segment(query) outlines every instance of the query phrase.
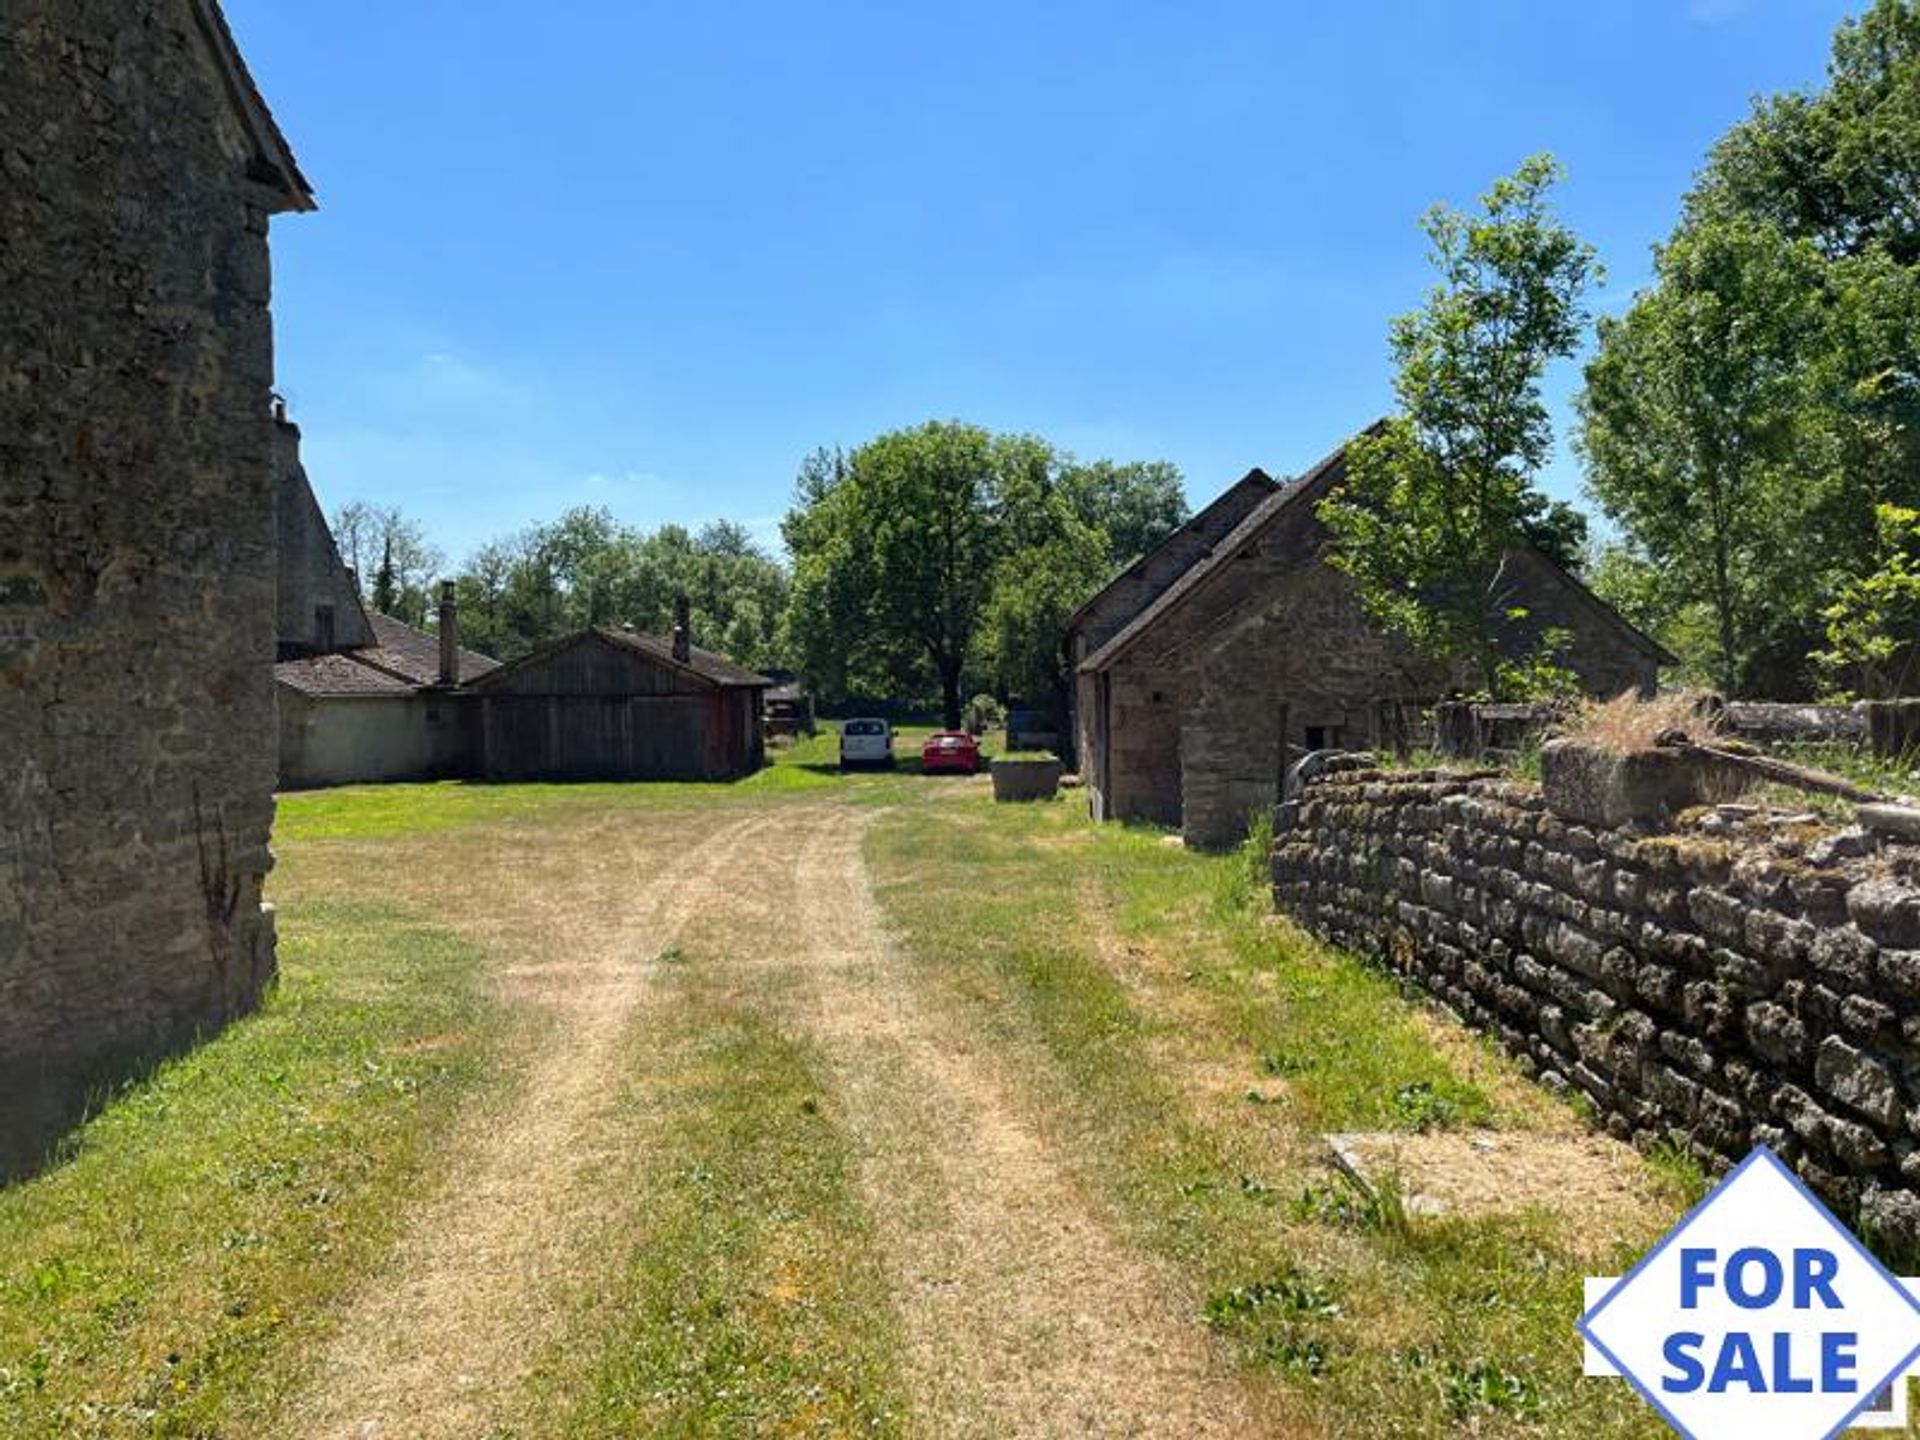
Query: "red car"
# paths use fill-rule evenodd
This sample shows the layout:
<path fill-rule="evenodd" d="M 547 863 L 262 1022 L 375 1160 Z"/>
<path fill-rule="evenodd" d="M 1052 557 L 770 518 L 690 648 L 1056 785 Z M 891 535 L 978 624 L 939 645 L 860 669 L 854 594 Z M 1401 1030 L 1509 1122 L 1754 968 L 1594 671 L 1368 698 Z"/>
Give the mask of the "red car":
<path fill-rule="evenodd" d="M 974 736 L 964 731 L 939 731 L 930 736 L 923 745 L 921 759 L 922 773 L 960 773 L 970 775 L 978 773 L 982 767 L 982 758 L 978 743 Z"/>

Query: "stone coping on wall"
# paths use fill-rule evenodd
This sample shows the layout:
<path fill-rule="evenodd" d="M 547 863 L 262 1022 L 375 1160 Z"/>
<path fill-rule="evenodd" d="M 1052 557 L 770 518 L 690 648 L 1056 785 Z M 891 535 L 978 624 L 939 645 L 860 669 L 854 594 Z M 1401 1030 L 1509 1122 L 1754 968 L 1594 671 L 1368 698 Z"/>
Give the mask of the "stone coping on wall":
<path fill-rule="evenodd" d="M 1686 814 L 1677 828 L 1661 833 L 1580 825 L 1550 812 L 1536 783 L 1485 774 L 1386 771 L 1328 766 L 1277 811 L 1273 874 L 1277 903 L 1321 938 L 1372 956 L 1497 1040 L 1546 1086 L 1584 1094 L 1609 1132 L 1644 1145 L 1677 1138 L 1717 1167 L 1742 1158 L 1756 1142 L 1768 1142 L 1831 1202 L 1872 1230 L 1920 1244 L 1920 846 L 1764 806 L 1722 805 Z"/>

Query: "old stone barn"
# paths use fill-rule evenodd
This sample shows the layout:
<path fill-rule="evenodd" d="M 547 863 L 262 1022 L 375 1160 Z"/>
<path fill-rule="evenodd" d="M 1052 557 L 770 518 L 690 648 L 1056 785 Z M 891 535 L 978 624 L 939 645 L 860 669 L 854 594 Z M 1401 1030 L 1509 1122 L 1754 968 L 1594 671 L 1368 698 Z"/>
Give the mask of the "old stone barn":
<path fill-rule="evenodd" d="M 274 969 L 274 926 L 260 899 L 273 813 L 277 520 L 268 226 L 273 215 L 314 209 L 309 188 L 253 83 L 214 0 L 8 0 L 0 14 L 0 597 L 0 1171 L 31 1165 L 93 1085 L 252 1006 Z"/>
<path fill-rule="evenodd" d="M 1314 511 L 1346 474 L 1345 447 L 1284 487 L 1256 470 L 1116 581 L 1077 616 L 1066 640 L 1076 664 L 1076 736 L 1081 769 L 1095 819 L 1134 819 L 1181 826 L 1190 844 L 1216 847 L 1239 841 L 1252 814 L 1276 801 L 1289 751 L 1376 744 L 1391 716 L 1444 697 L 1451 678 L 1368 620 L 1348 579 L 1326 562 L 1327 535 Z M 1529 611 L 1529 627 L 1563 627 L 1575 636 L 1569 663 L 1588 692 L 1602 696 L 1651 687 L 1670 656 L 1545 556 L 1525 551 L 1509 560 L 1514 602 Z"/>
<path fill-rule="evenodd" d="M 480 705 L 480 773 L 490 780 L 724 780 L 748 774 L 765 763 L 761 710 L 768 679 L 690 643 L 684 618 L 668 640 L 627 629 L 593 628 L 566 638 L 480 678 L 472 687 Z"/>

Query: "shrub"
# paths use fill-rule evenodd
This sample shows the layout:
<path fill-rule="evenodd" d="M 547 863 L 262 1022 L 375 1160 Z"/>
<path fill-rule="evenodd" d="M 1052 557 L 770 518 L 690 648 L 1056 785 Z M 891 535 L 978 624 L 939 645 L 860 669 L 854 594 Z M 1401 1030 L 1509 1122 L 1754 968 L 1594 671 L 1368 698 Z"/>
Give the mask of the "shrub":
<path fill-rule="evenodd" d="M 966 729 L 976 736 L 1004 726 L 1006 717 L 1005 709 L 991 694 L 976 694 L 968 703 L 966 709 Z"/>

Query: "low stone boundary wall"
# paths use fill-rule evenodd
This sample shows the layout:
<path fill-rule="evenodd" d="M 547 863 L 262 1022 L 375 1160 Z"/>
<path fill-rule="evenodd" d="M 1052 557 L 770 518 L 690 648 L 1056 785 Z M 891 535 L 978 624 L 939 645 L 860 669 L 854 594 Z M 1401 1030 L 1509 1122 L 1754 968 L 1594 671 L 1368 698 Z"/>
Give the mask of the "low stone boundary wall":
<path fill-rule="evenodd" d="M 1920 1242 L 1920 895 L 1920 850 L 1803 823 L 1721 838 L 1684 831 L 1651 837 L 1574 825 L 1547 811 L 1538 785 L 1494 777 L 1336 769 L 1312 779 L 1277 814 L 1273 876 L 1278 904 L 1321 938 L 1375 957 L 1497 1040 L 1544 1084 L 1586 1094 L 1612 1134 L 1642 1143 L 1677 1136 L 1711 1161 L 1733 1161 L 1764 1140 L 1844 1214 L 1905 1243 Z"/>

